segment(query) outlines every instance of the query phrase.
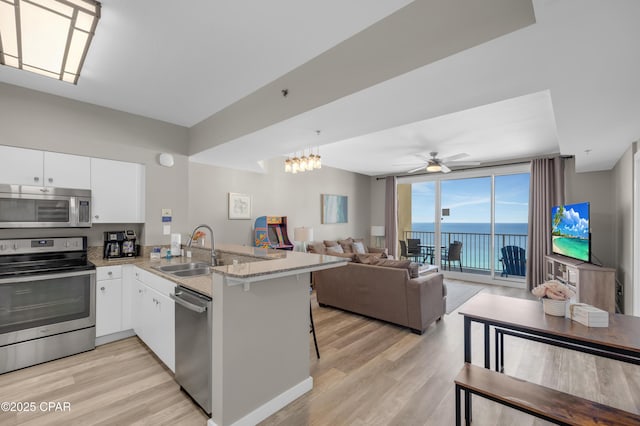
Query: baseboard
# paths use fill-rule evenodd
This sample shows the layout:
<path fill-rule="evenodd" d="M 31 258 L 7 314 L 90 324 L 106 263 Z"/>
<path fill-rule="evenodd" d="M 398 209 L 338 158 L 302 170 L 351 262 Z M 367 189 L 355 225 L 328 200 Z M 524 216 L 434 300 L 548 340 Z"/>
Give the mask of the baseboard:
<path fill-rule="evenodd" d="M 240 419 L 234 422 L 231 426 L 251 426 L 255 425 L 286 406 L 313 388 L 313 379 L 311 376 L 289 389 L 274 398 L 246 415 Z M 216 424 L 213 419 L 209 419 L 206 426 L 222 426 Z"/>
<path fill-rule="evenodd" d="M 123 331 L 103 336 L 96 337 L 95 341 L 95 345 L 98 346 L 108 343 L 134 336 L 136 335 L 133 329 Z"/>

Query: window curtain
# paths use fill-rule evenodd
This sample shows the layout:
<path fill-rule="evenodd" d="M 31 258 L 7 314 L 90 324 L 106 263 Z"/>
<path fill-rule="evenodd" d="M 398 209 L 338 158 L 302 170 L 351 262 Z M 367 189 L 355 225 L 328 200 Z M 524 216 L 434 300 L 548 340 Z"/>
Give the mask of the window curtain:
<path fill-rule="evenodd" d="M 544 256 L 551 253 L 551 208 L 556 205 L 564 204 L 564 160 L 560 157 L 535 159 L 531 162 L 528 232 L 528 239 L 526 271 L 527 288 L 530 290 L 546 281 L 545 261 Z"/>
<path fill-rule="evenodd" d="M 385 180 L 385 245 L 388 249 L 389 254 L 392 255 L 396 258 L 397 250 L 397 180 L 395 176 L 388 176 Z"/>

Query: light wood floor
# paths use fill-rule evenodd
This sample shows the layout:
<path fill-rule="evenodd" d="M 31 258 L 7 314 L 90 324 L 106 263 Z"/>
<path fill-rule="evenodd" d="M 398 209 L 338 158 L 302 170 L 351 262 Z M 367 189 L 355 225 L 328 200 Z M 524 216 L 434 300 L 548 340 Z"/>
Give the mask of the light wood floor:
<path fill-rule="evenodd" d="M 322 359 L 317 360 L 310 338 L 311 371 L 314 381 L 314 389 L 262 423 L 269 425 L 454 425 L 454 392 L 453 379 L 463 364 L 463 320 L 455 311 L 433 326 L 421 337 L 399 327 L 329 308 L 321 308 L 313 301 L 314 315 Z M 0 376 L 0 401 L 71 401 L 71 411 L 66 413 L 0 413 L 0 425 L 188 425 L 205 426 L 206 416 L 179 388 L 171 374 L 136 337 L 102 346 L 93 351 L 6 374 Z M 604 359 L 505 336 L 506 370 L 508 374 L 634 412 L 640 413 L 640 367 Z M 491 402 L 474 398 L 474 425 L 544 425 L 549 424 Z M 531 298 L 526 291 L 499 287 L 491 287 L 482 290 L 509 296 Z M 474 362 L 482 358 L 481 327 L 473 328 Z"/>

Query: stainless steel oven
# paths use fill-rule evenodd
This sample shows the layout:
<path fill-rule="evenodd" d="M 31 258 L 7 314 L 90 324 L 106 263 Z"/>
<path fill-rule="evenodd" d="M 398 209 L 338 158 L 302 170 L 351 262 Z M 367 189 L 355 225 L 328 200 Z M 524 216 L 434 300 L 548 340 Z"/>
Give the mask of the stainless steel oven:
<path fill-rule="evenodd" d="M 95 295 L 96 275 L 95 266 L 86 260 L 86 237 L 23 239 L 0 240 L 0 374 L 39 363 L 89 350 L 95 348 Z"/>

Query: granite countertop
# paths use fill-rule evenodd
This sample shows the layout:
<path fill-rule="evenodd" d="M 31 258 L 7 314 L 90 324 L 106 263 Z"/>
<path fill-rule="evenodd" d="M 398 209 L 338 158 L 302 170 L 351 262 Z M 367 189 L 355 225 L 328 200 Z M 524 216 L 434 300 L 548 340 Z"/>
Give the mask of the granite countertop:
<path fill-rule="evenodd" d="M 313 269 L 318 270 L 342 265 L 347 263 L 346 259 L 340 257 L 283 250 L 277 250 L 230 244 L 221 244 L 216 246 L 216 251 L 220 252 L 218 258 L 224 263 L 220 266 L 213 268 L 213 272 L 235 279 L 252 281 L 262 279 L 268 279 L 269 275 Z M 239 256 L 237 264 L 231 263 L 235 256 Z"/>
<path fill-rule="evenodd" d="M 218 259 L 223 264 L 212 269 L 212 273 L 220 274 L 233 280 L 254 281 L 268 279 L 270 275 L 278 274 L 282 275 L 288 272 L 315 270 L 338 266 L 348 263 L 345 258 L 325 255 L 259 248 L 248 246 L 225 244 L 218 244 L 216 248 Z M 178 284 L 208 296 L 212 298 L 212 275 L 206 275 L 191 277 L 179 277 L 159 271 L 153 267 L 201 261 L 202 259 L 192 259 L 184 257 L 174 257 L 168 260 L 164 258 L 151 260 L 146 256 L 109 260 L 102 259 L 100 250 L 89 250 L 89 260 L 98 267 L 132 264 Z M 235 259 L 238 263 L 234 264 Z"/>

